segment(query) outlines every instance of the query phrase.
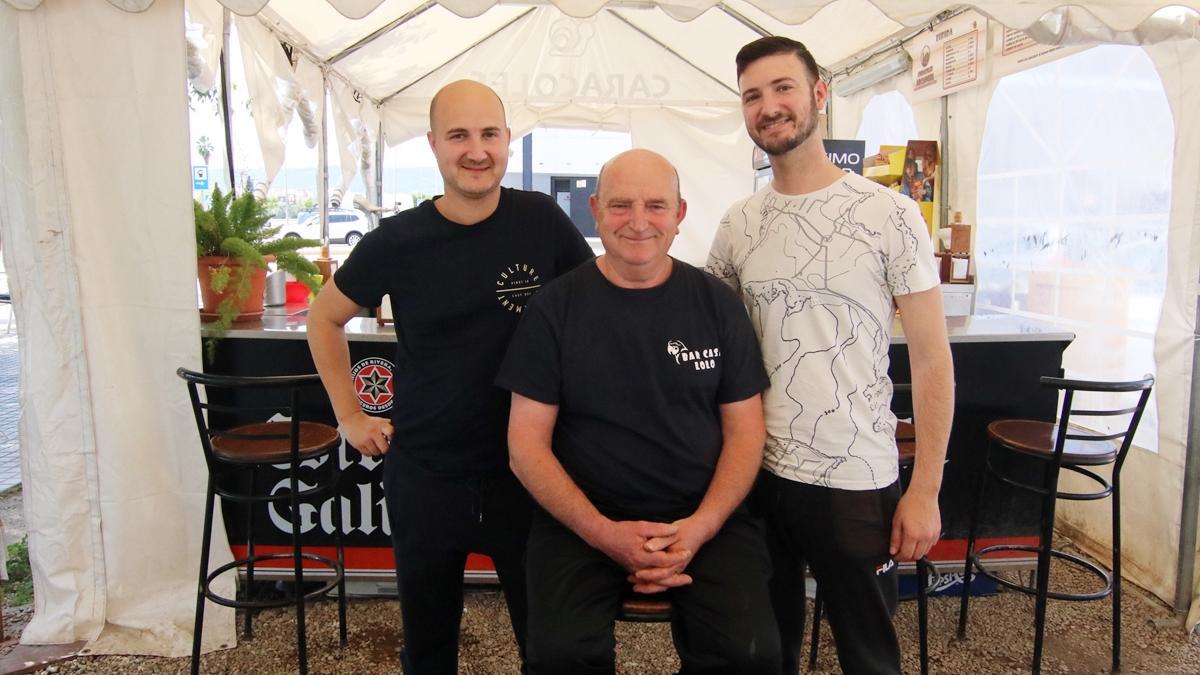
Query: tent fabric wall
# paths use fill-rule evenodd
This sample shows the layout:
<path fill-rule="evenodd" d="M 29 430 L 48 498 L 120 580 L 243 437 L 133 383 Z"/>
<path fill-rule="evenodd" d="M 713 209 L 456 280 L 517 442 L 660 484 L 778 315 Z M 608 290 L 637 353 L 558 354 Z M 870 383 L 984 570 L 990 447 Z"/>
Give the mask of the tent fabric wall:
<path fill-rule="evenodd" d="M 9 279 L 20 305 L 22 415 L 20 422 L 24 498 L 35 584 L 35 613 L 22 638 L 25 643 L 61 643 L 89 639 L 92 651 L 183 655 L 190 646 L 206 472 L 184 386 L 173 374 L 178 366 L 200 366 L 188 170 L 182 3 L 161 1 L 142 14 L 129 14 L 103 3 L 63 0 L 24 13 L 0 7 L 4 142 L 0 156 L 0 217 Z M 234 642 L 232 610 L 213 610 L 205 635 L 207 647 Z M 214 563 L 231 558 L 219 528 L 214 539 Z"/>
<path fill-rule="evenodd" d="M 1124 575 L 1164 599 L 1173 598 L 1176 582 L 1176 556 L 1163 553 L 1178 551 L 1192 365 L 1192 344 L 1200 286 L 1196 270 L 1200 268 L 1200 208 L 1197 203 L 1196 186 L 1200 178 L 1200 88 L 1195 84 L 1200 76 L 1200 41 L 1186 40 L 1145 47 L 1158 72 L 1175 121 L 1175 137 L 1166 288 L 1155 341 L 1157 381 L 1155 391 L 1159 421 L 1158 452 L 1151 452 L 1135 446 L 1131 449 L 1122 473 L 1123 507 L 1123 531 L 1137 534 L 1123 539 L 1122 562 Z M 1080 547 L 1099 560 L 1111 563 L 1111 515 L 1108 509 L 1094 505 L 1064 502 L 1059 512 L 1059 524 Z M 1200 589 L 1193 589 L 1187 624 L 1190 631 L 1200 620 Z M 1077 480 L 1072 484 L 1081 488 L 1087 484 Z"/>
<path fill-rule="evenodd" d="M 1192 348 L 1198 299 L 1200 295 L 1200 200 L 1196 186 L 1200 183 L 1200 71 L 1200 39 L 1159 44 L 1146 48 L 1162 79 L 1175 121 L 1175 140 L 1166 295 L 1156 337 L 1157 398 L 1160 430 L 1158 455 L 1136 452 L 1130 459 L 1130 485 L 1155 486 L 1137 499 L 1134 514 L 1140 514 L 1144 501 L 1158 502 L 1142 517 L 1134 516 L 1136 526 L 1149 525 L 1161 518 L 1166 524 L 1155 528 L 1162 533 L 1134 544 L 1142 559 L 1158 559 L 1160 570 L 1167 561 L 1162 551 L 1177 551 L 1184 462 L 1185 457 L 1192 370 Z M 1200 589 L 1194 588 L 1186 626 L 1192 630 L 1200 620 Z M 1174 590 L 1173 566 L 1162 586 L 1162 590 Z M 1191 410 L 1197 410 L 1196 402 L 1190 402 Z M 1195 580 L 1200 582 L 1200 570 L 1196 571 Z"/>
<path fill-rule="evenodd" d="M 72 216 L 64 191 L 62 137 L 47 124 L 57 120 L 59 103 L 49 75 L 54 65 L 46 41 L 48 10 L 26 15 L 5 6 L 0 13 L 0 27 L 3 131 L 0 152 L 0 228 L 21 343 L 45 345 L 46 349 L 21 349 L 22 414 L 19 423 L 25 512 L 34 585 L 35 615 L 26 629 L 27 639 L 35 643 L 66 642 L 97 635 L 104 618 L 103 570 L 94 565 L 100 549 L 100 527 L 95 501 L 96 450 L 79 312 L 79 281 L 73 258 L 73 243 L 65 226 Z"/>

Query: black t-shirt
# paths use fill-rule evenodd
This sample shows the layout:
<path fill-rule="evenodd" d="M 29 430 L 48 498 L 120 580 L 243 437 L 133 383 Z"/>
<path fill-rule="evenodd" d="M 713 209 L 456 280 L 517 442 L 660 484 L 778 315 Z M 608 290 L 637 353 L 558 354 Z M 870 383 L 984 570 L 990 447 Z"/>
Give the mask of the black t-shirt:
<path fill-rule="evenodd" d="M 543 289 L 528 305 L 498 375 L 496 384 L 533 400 L 559 406 L 552 450 L 572 479 L 599 510 L 612 518 L 670 520 L 690 515 L 698 506 L 711 482 L 723 442 L 719 405 L 744 400 L 762 391 L 768 384 L 758 344 L 744 306 L 732 291 L 709 274 L 674 260 L 672 274 L 664 284 L 650 289 L 623 289 L 607 281 L 594 262 L 582 266 Z"/>
<path fill-rule="evenodd" d="M 467 227 L 445 219 L 431 201 L 383 220 L 378 228 L 365 236 L 334 276 L 338 288 L 359 306 L 376 307 L 385 293 L 390 299 L 398 343 L 393 381 L 394 401 L 391 417 L 395 429 L 391 451 L 401 451 L 421 466 L 441 474 L 463 476 L 494 471 L 507 465 L 506 433 L 510 394 L 494 385 L 496 371 L 526 303 L 542 285 L 593 257 L 590 247 L 556 203 L 544 194 L 503 188 L 497 210 L 485 220 Z"/>

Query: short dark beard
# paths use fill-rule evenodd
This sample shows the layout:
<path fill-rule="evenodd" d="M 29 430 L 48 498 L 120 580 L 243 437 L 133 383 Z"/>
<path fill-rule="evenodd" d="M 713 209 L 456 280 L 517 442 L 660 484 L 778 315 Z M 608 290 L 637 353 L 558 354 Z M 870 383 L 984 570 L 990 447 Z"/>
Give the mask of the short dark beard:
<path fill-rule="evenodd" d="M 819 114 L 814 100 L 807 122 L 803 128 L 799 129 L 795 135 L 773 144 L 766 143 L 761 136 L 755 133 L 750 134 L 752 141 L 769 156 L 781 156 L 797 148 L 810 138 L 816 130 Z"/>

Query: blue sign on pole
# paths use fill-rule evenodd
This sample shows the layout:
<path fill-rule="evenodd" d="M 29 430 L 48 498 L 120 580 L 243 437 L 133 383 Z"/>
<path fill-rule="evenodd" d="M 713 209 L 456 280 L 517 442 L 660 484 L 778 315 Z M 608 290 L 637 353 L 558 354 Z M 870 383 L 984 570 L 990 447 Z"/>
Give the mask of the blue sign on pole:
<path fill-rule="evenodd" d="M 209 184 L 208 167 L 202 165 L 192 166 L 193 182 L 193 190 L 205 190 L 209 189 Z"/>

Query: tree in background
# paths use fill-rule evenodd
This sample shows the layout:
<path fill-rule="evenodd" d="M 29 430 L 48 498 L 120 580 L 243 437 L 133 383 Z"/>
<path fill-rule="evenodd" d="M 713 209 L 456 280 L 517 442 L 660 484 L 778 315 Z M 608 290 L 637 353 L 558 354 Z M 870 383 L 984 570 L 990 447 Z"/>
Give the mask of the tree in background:
<path fill-rule="evenodd" d="M 214 149 L 214 147 L 211 141 L 207 135 L 201 135 L 196 142 L 198 154 L 201 156 L 206 168 L 209 164 L 209 160 Z"/>

